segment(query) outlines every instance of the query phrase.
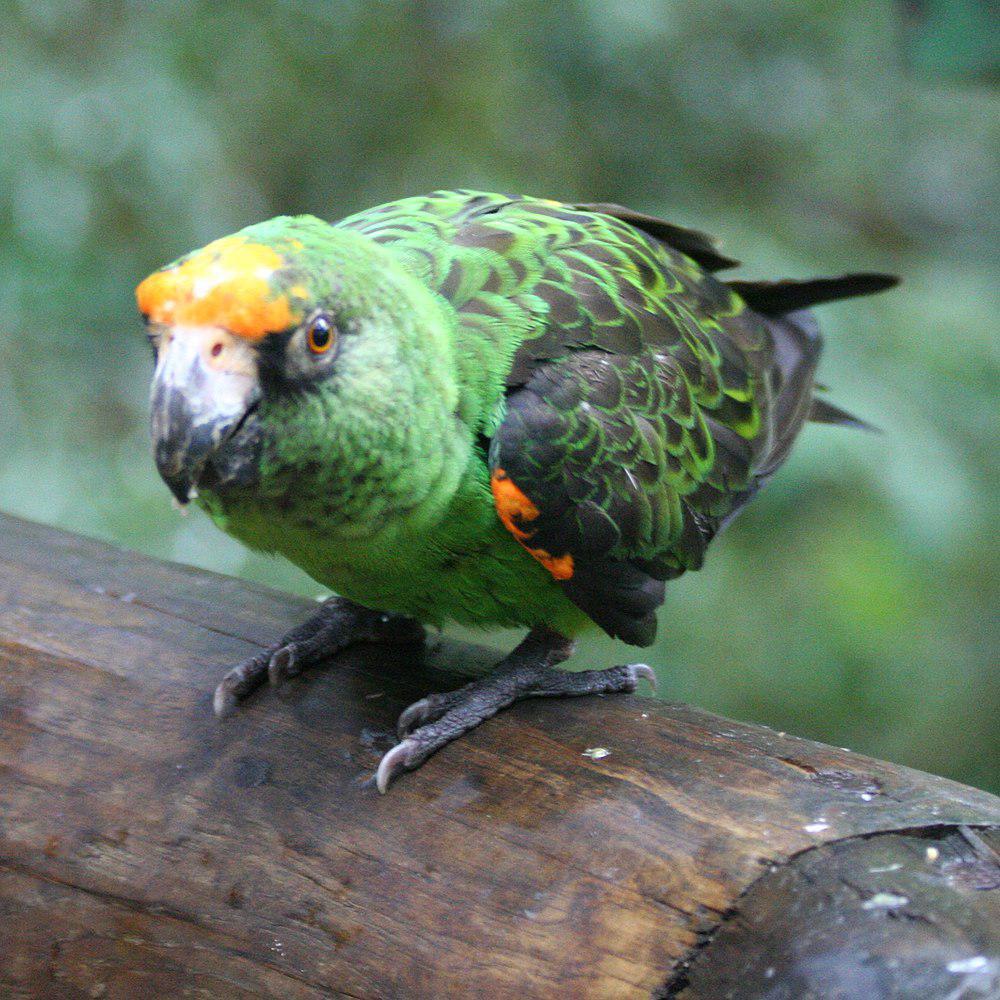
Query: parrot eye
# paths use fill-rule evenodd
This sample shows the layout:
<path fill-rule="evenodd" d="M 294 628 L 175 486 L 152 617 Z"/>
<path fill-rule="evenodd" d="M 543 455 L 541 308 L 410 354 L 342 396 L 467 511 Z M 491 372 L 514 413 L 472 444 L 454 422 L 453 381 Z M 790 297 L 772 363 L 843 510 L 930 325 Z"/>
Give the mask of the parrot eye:
<path fill-rule="evenodd" d="M 319 355 L 327 353 L 335 342 L 335 335 L 333 325 L 329 317 L 321 313 L 311 320 L 307 329 L 306 337 L 307 345 L 313 354 Z"/>

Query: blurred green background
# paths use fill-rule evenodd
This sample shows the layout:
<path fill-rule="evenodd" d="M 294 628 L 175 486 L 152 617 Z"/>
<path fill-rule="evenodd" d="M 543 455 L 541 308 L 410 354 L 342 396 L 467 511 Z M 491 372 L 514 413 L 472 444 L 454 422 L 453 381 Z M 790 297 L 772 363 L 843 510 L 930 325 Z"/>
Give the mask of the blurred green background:
<path fill-rule="evenodd" d="M 479 187 L 567 199 L 617 201 L 719 234 L 750 276 L 802 276 L 861 268 L 898 271 L 906 284 L 891 294 L 821 309 L 828 347 L 821 373 L 837 401 L 885 428 L 881 437 L 811 426 L 782 473 L 711 551 L 706 571 L 671 584 L 655 650 L 663 695 L 1000 790 L 1000 695 L 996 671 L 997 221 L 997 33 L 989 2 L 681 2 L 273 3 L 2 1 L 0 37 L 0 508 L 171 558 L 313 594 L 320 589 L 288 565 L 249 555 L 198 515 L 176 516 L 149 456 L 144 406 L 151 366 L 133 302 L 133 285 L 151 269 L 206 241 L 273 214 L 306 211 L 333 218 L 375 203 L 440 187 Z M 635 654 L 609 640 L 592 640 L 581 661 L 605 665 Z"/>

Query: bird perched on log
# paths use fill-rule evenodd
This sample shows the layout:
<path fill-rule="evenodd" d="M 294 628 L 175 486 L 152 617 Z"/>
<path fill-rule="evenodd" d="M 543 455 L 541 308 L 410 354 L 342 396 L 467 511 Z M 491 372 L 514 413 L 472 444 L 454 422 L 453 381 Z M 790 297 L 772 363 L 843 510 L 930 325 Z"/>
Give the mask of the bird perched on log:
<path fill-rule="evenodd" d="M 331 224 L 311 216 L 274 218 L 217 241 L 150 275 L 136 291 L 156 358 L 151 404 L 155 459 L 160 473 L 181 505 L 194 498 L 220 528 L 257 550 L 282 554 L 336 594 L 309 621 L 223 677 L 214 698 L 220 717 L 266 680 L 277 683 L 356 641 L 419 642 L 423 624 L 529 628 L 526 639 L 488 675 L 456 691 L 428 695 L 401 713 L 398 744 L 383 757 L 376 776 L 379 788 L 519 698 L 631 691 L 654 672 L 642 663 L 576 673 L 556 668 L 572 654 L 573 638 L 594 625 L 633 646 L 652 644 L 665 582 L 701 566 L 709 543 L 780 467 L 805 422 L 860 423 L 814 394 L 821 339 L 809 305 L 889 288 L 896 279 L 874 273 L 805 281 L 720 281 L 714 273 L 735 264 L 705 234 L 612 204 L 577 204 L 469 191 L 442 191 L 385 204 Z"/>

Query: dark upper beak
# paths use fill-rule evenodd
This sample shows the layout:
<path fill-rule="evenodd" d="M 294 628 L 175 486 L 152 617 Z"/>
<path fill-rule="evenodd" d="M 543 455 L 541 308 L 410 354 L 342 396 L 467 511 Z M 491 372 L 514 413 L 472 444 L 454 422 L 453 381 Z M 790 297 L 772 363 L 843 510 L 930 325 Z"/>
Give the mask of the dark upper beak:
<path fill-rule="evenodd" d="M 151 395 L 151 425 L 156 465 L 162 477 L 178 501 L 184 505 L 191 499 L 207 464 L 239 427 L 259 400 L 259 386 L 252 346 L 217 328 L 178 327 L 165 332 L 160 344 Z"/>

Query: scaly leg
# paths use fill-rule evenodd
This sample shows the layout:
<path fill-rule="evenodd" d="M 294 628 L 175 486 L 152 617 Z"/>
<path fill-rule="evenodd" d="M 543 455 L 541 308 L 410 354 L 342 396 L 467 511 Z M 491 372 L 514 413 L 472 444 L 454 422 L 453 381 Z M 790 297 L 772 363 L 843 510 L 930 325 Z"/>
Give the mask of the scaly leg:
<path fill-rule="evenodd" d="M 402 615 L 371 610 L 340 597 L 332 597 L 323 603 L 317 612 L 304 623 L 287 633 L 277 644 L 246 660 L 228 672 L 215 690 L 214 709 L 217 716 L 222 718 L 232 713 L 239 702 L 269 679 L 273 686 L 357 642 L 368 641 L 396 644 L 420 644 L 424 638 L 424 629 L 416 621 Z"/>
<path fill-rule="evenodd" d="M 436 751 L 515 702 L 528 697 L 574 696 L 635 691 L 639 678 L 645 678 L 655 687 L 655 677 L 651 668 L 644 664 L 623 665 L 597 671 L 569 672 L 553 668 L 572 654 L 573 644 L 562 635 L 543 629 L 533 629 L 514 651 L 485 677 L 452 692 L 429 695 L 410 706 L 400 716 L 397 726 L 400 742 L 381 759 L 376 776 L 377 789 L 384 794 L 393 779 L 403 771 L 417 768 Z"/>

